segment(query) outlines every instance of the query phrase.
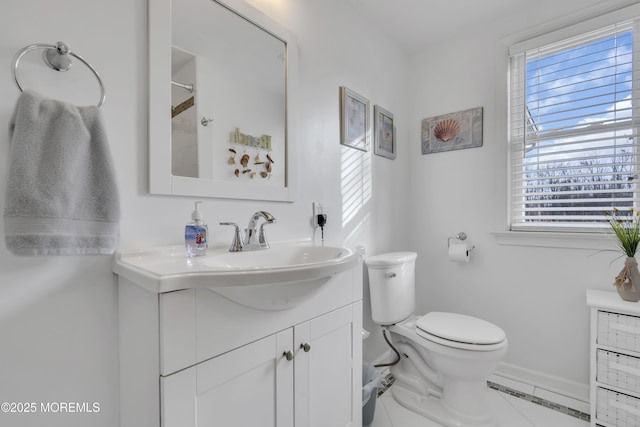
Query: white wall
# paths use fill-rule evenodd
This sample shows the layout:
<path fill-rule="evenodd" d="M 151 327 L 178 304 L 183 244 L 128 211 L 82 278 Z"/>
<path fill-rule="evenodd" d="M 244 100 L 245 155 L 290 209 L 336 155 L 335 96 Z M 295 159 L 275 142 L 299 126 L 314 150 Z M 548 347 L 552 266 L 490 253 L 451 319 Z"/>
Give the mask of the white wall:
<path fill-rule="evenodd" d="M 435 310 L 456 311 L 484 318 L 502 327 L 509 337 L 509 351 L 504 362 L 584 385 L 588 383 L 589 320 L 585 292 L 589 288 L 612 290 L 611 284 L 622 266 L 621 261 L 611 263 L 618 255 L 590 250 L 498 245 L 492 232 L 506 230 L 506 131 L 500 127 L 506 125 L 505 108 L 506 81 L 503 39 L 526 30 L 531 34 L 555 18 L 562 22 L 571 19 L 596 1 L 568 0 L 545 7 L 538 5 L 509 21 L 497 21 L 479 29 L 475 28 L 427 48 L 411 59 L 413 102 L 410 109 L 411 200 L 415 201 L 410 223 L 417 225 L 410 246 L 417 251 L 418 305 L 422 311 Z M 420 153 L 420 125 L 423 118 L 484 106 L 484 145 L 480 148 L 426 155 Z M 468 265 L 447 261 L 447 238 L 465 231 L 476 248 Z"/>
<path fill-rule="evenodd" d="M 365 245 L 369 254 L 402 249 L 418 250 L 418 303 L 420 310 L 453 310 L 483 317 L 505 328 L 511 342 L 506 362 L 581 383 L 587 383 L 588 321 L 585 297 L 586 288 L 608 289 L 620 266 L 595 251 L 499 246 L 490 232 L 502 228 L 505 215 L 505 148 L 498 131 L 496 52 L 500 38 L 583 7 L 584 0 L 570 0 L 529 11 L 522 20 L 495 23 L 427 48 L 409 62 L 394 45 L 358 18 L 347 1 L 288 0 L 277 5 L 254 0 L 251 2 L 298 34 L 299 53 L 298 200 L 292 204 L 207 199 L 203 207 L 214 241 L 229 241 L 231 230 L 215 225 L 222 220 L 245 221 L 255 209 L 268 209 L 280 221 L 270 229 L 272 239 L 314 235 L 309 225 L 312 200 L 323 202 L 329 218 L 325 233 L 328 241 Z M 33 402 L 85 401 L 101 403 L 99 414 L 16 415 L 0 414 L 0 423 L 20 427 L 29 425 L 114 427 L 118 417 L 117 290 L 108 257 L 15 258 L 0 245 L 0 401 Z M 18 94 L 8 68 L 14 53 L 28 44 L 63 40 L 98 68 L 109 92 L 103 110 L 121 192 L 122 210 L 120 249 L 180 242 L 193 205 L 190 199 L 147 194 L 146 70 L 146 1 L 117 0 L 107 2 L 68 0 L 54 4 L 44 0 L 9 1 L 0 17 L 0 88 L 0 126 L 6 128 Z M 399 157 L 393 161 L 339 146 L 338 86 L 345 85 L 395 114 Z M 421 156 L 419 140 L 420 122 L 423 118 L 483 105 L 484 109 L 484 144 L 482 148 Z M 94 103 L 98 95 L 91 76 L 62 77 L 40 65 L 37 54 L 22 83 L 47 95 L 83 104 Z M 464 230 L 477 247 L 470 265 L 457 265 L 446 260 L 446 237 Z M 7 132 L 0 133 L 0 194 L 4 196 L 7 170 Z M 385 349 L 378 336 L 365 342 L 365 359 L 370 360 Z M 372 328 L 368 305 L 365 301 L 365 327 Z"/>
<path fill-rule="evenodd" d="M 231 230 L 217 225 L 222 220 L 245 222 L 256 209 L 268 209 L 279 221 L 270 228 L 270 239 L 313 235 L 310 225 L 311 201 L 323 202 L 329 217 L 325 235 L 328 241 L 365 245 L 369 253 L 401 249 L 406 242 L 407 212 L 407 193 L 401 190 L 408 180 L 407 59 L 386 39 L 356 17 L 356 13 L 341 1 L 288 0 L 282 7 L 261 5 L 258 0 L 254 3 L 299 35 L 299 75 L 298 178 L 299 198 L 293 204 L 207 199 L 202 207 L 214 241 L 229 241 Z M 117 290 L 107 257 L 15 258 L 0 244 L 0 402 L 99 402 L 101 412 L 92 414 L 0 414 L 0 424 L 18 427 L 35 425 L 112 427 L 118 425 L 118 351 Z M 54 3 L 44 0 L 24 0 L 5 3 L 0 18 L 0 106 L 0 127 L 6 128 L 18 94 L 8 68 L 13 55 L 25 45 L 63 40 L 98 69 L 106 83 L 107 97 L 103 110 L 120 189 L 122 208 L 120 249 L 180 243 L 193 206 L 189 198 L 150 196 L 147 190 L 146 71 L 146 0 L 113 0 L 108 2 L 69 0 Z M 339 143 L 338 86 L 345 85 L 396 114 L 399 158 L 394 161 L 342 147 Z M 93 103 L 98 99 L 97 86 L 90 75 L 81 78 L 76 74 L 63 77 L 42 66 L 37 55 L 20 82 L 44 94 L 83 105 Z M 8 137 L 0 131 L 0 208 L 4 208 Z M 375 339 L 367 343 L 369 354 L 378 354 L 383 347 Z M 81 64 L 74 65 L 81 75 Z"/>

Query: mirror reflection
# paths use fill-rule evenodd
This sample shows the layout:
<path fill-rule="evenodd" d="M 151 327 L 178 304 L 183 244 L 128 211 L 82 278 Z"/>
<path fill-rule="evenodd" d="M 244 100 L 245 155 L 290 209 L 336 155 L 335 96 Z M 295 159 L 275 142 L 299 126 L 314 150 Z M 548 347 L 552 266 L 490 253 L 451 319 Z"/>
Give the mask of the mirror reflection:
<path fill-rule="evenodd" d="M 171 174 L 175 176 L 239 182 L 255 185 L 285 187 L 286 183 L 286 46 L 285 42 L 219 3 L 211 0 L 174 0 L 172 4 L 171 61 Z"/>

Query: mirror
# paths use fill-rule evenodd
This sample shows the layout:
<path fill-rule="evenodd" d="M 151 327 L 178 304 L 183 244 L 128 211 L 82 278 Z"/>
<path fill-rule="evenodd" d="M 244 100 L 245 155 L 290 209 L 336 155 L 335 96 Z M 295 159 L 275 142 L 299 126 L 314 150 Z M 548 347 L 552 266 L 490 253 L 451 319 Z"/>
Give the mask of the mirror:
<path fill-rule="evenodd" d="M 149 0 L 149 46 L 150 58 L 149 123 L 150 193 L 205 197 L 284 201 L 294 201 L 294 186 L 293 101 L 296 53 L 295 39 L 287 30 L 241 0 Z"/>

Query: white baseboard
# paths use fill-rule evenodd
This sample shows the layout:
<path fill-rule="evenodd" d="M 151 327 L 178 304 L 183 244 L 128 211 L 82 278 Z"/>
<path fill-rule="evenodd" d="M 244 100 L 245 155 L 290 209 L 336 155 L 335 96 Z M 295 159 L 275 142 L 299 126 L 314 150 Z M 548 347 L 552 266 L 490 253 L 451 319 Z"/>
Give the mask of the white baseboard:
<path fill-rule="evenodd" d="M 572 381 L 570 380 L 541 372 L 506 363 L 500 363 L 494 374 L 496 376 L 502 377 L 520 382 L 574 399 L 587 403 L 589 402 L 589 385 Z"/>
<path fill-rule="evenodd" d="M 564 406 L 583 412 L 589 413 L 589 384 L 584 384 L 541 372 L 506 363 L 500 363 L 494 374 L 490 377 L 490 381 L 499 385 Z M 396 358 L 390 351 L 386 351 L 374 360 L 373 364 L 385 363 Z"/>
<path fill-rule="evenodd" d="M 584 414 L 589 414 L 590 410 L 589 399 L 589 385 L 575 382 L 563 378 L 505 363 L 501 363 L 496 371 L 488 380 L 494 383 L 525 395 L 521 396 L 527 400 L 535 401 L 541 399 Z M 511 395 L 511 391 L 506 391 Z"/>

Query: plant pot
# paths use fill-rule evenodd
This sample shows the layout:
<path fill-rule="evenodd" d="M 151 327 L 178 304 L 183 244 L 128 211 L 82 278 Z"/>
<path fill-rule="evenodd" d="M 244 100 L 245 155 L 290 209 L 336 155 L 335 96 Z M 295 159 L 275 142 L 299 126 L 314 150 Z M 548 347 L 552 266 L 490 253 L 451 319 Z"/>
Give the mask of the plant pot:
<path fill-rule="evenodd" d="M 640 272 L 638 268 L 638 263 L 634 257 L 627 257 L 625 261 L 625 265 L 620 273 L 616 278 L 614 285 L 617 289 L 618 293 L 623 300 L 631 302 L 636 302 L 640 300 Z"/>

